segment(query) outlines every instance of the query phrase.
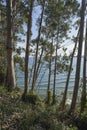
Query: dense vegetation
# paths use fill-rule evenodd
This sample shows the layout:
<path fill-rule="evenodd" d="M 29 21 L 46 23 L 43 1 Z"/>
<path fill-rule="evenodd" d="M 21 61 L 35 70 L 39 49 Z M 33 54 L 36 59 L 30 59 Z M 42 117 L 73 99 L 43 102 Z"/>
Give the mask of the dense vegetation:
<path fill-rule="evenodd" d="M 18 88 L 15 89 L 14 92 L 8 92 L 6 88 L 1 87 L 0 90 L 0 126 L 1 130 L 79 130 L 86 130 L 87 128 L 87 110 L 81 114 L 79 113 L 79 109 L 80 107 L 78 106 L 76 111 L 74 114 L 70 115 L 68 114 L 68 110 L 69 106 L 67 105 L 65 110 L 63 111 L 62 112 L 60 107 L 58 101 L 57 104 L 53 105 L 47 105 L 45 102 L 46 98 L 45 100 L 40 99 L 36 94 L 32 95 L 33 94 L 29 94 L 29 98 L 27 99 L 31 99 L 26 101 L 28 102 L 23 102 L 21 99 L 22 94 L 23 92 Z"/>
<path fill-rule="evenodd" d="M 0 69 L 0 87 L 0 104 L 0 124 L 1 130 L 23 130 L 56 130 L 86 130 L 87 128 L 86 124 L 87 120 L 86 90 L 86 68 L 87 52 L 86 54 L 87 48 L 87 21 L 85 25 L 86 15 L 86 4 L 87 6 L 86 0 L 82 0 L 80 4 L 78 0 L 26 0 L 1 0 L 0 3 Z M 38 78 L 40 72 L 44 63 L 45 61 L 49 70 L 48 78 L 47 95 L 42 100 L 36 92 L 36 82 Z M 75 54 L 77 48 L 77 60 L 75 80 L 73 93 L 71 105 L 66 105 L 67 94 L 69 83 L 70 76 L 72 69 L 73 58 Z M 60 100 L 56 95 L 56 77 L 57 73 L 65 72 L 66 70 L 68 74 L 65 89 L 62 97 Z M 24 90 L 20 90 L 16 85 L 16 75 L 15 71 L 17 62 L 19 64 L 19 68 L 24 72 L 25 76 L 24 77 Z M 78 92 L 80 85 L 81 58 L 83 49 L 84 49 L 83 68 L 83 74 L 81 88 L 82 89 L 81 94 L 81 99 L 79 105 L 77 101 Z M 72 41 L 75 46 L 72 51 L 68 56 L 67 52 L 68 47 L 66 41 L 68 40 Z M 35 58 L 33 64 L 31 69 L 29 63 L 29 58 L 32 54 Z M 53 71 L 54 77 L 53 87 L 52 92 L 50 87 L 51 79 L 51 75 Z M 75 36 L 70 36 L 73 28 L 77 33 Z M 35 12 L 39 12 L 36 19 L 35 16 Z M 37 27 L 36 35 L 34 26 Z M 63 54 L 59 53 L 61 48 Z M 22 54 L 25 54 L 25 57 L 22 57 Z M 64 42 L 67 46 L 65 48 Z M 54 64 L 53 68 L 52 70 L 52 64 Z M 29 86 L 31 81 L 31 87 Z M 27 39 L 24 41 L 25 37 Z M 26 44 L 21 45 L 26 42 Z"/>

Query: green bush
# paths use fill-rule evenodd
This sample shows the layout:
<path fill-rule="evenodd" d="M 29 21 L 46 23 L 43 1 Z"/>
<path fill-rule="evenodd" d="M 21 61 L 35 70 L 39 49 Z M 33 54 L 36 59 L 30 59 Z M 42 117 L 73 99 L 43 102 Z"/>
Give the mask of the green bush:
<path fill-rule="evenodd" d="M 4 87 L 0 86 L 0 94 L 4 94 L 8 92 L 6 88 L 3 86 Z"/>
<path fill-rule="evenodd" d="M 0 85 L 3 85 L 5 83 L 5 79 L 6 77 L 5 73 L 1 72 L 0 73 Z"/>
<path fill-rule="evenodd" d="M 52 103 L 52 97 L 53 95 L 51 90 L 50 90 L 48 91 L 47 92 L 47 96 L 45 100 L 45 103 L 49 105 L 50 104 Z"/>
<path fill-rule="evenodd" d="M 19 123 L 18 130 L 34 130 L 35 127 L 38 123 L 39 117 L 39 113 L 36 113 L 38 112 L 34 110 L 34 112 L 32 109 L 28 109 L 28 110 L 23 111 L 22 116 L 22 118 Z"/>
<path fill-rule="evenodd" d="M 22 100 L 25 102 L 33 104 L 38 104 L 36 103 L 41 102 L 41 98 L 34 92 L 30 91 L 29 93 L 25 95 L 24 93 L 22 96 Z"/>
<path fill-rule="evenodd" d="M 87 112 L 82 113 L 79 117 L 78 117 L 76 121 L 77 121 L 77 124 L 76 125 L 78 126 L 79 130 L 87 130 Z"/>

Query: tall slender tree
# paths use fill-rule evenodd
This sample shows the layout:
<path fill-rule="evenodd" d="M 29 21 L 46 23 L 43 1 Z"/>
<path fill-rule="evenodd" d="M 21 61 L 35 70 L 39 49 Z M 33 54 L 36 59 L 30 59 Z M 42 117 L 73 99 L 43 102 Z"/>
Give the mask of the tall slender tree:
<path fill-rule="evenodd" d="M 52 65 L 52 55 L 53 43 L 53 38 L 52 36 L 52 41 L 50 45 L 50 50 L 49 63 L 49 69 L 48 80 L 47 93 L 47 104 L 50 104 L 50 85 L 51 77 Z"/>
<path fill-rule="evenodd" d="M 73 11 L 75 15 L 75 11 L 76 12 L 77 1 L 75 1 L 76 3 L 75 3 L 71 1 L 67 1 L 69 2 L 65 1 L 65 2 L 63 1 L 57 0 L 59 1 L 52 0 L 54 1 L 50 1 L 46 2 L 49 4 L 46 5 L 45 14 L 47 16 L 45 22 L 47 26 L 47 31 L 51 32 L 49 33 L 54 33 L 55 35 L 54 34 L 54 39 L 56 39 L 57 35 L 57 30 L 59 27 L 59 38 L 57 42 L 58 42 L 60 46 L 61 41 L 62 43 L 63 38 L 67 38 L 67 33 L 69 29 L 70 25 L 70 19 L 73 15 Z M 56 55 L 54 59 L 55 60 L 54 67 L 54 80 L 53 85 L 54 83 L 53 88 L 53 101 L 55 98 L 55 88 L 56 78 L 56 74 L 60 67 L 56 64 L 59 64 L 57 60 L 58 57 Z M 60 66 L 62 67 L 60 68 L 64 68 L 64 64 Z M 58 47 L 56 47 L 56 51 L 55 51 L 56 53 L 58 49 L 57 49 Z M 74 8 L 73 10 L 72 6 L 73 5 L 76 5 L 76 6 L 73 6 Z M 63 10 L 64 8 L 65 12 L 64 14 Z"/>
<path fill-rule="evenodd" d="M 37 75 L 37 67 L 38 55 L 39 43 L 40 41 L 41 31 L 43 19 L 44 9 L 45 4 L 45 0 L 43 0 L 42 9 L 41 16 L 39 24 L 39 27 L 37 41 L 36 48 L 35 61 L 34 70 L 32 82 L 32 89 L 31 87 L 32 91 L 33 91 L 35 87 L 35 83 Z"/>
<path fill-rule="evenodd" d="M 16 86 L 15 77 L 14 63 L 13 50 L 13 28 L 12 13 L 12 0 L 6 0 L 7 14 L 7 76 L 6 85 L 9 90 L 13 90 L 15 87 Z"/>
<path fill-rule="evenodd" d="M 67 93 L 69 82 L 70 76 L 72 69 L 73 57 L 74 59 L 75 51 L 77 46 L 78 38 L 79 30 L 76 38 L 75 37 L 76 41 L 75 39 L 75 44 L 72 54 L 70 62 L 69 70 L 68 73 L 66 83 L 64 92 L 61 105 L 62 110 L 64 110 L 66 101 Z"/>
<path fill-rule="evenodd" d="M 56 101 L 55 97 L 55 93 L 56 89 L 55 91 L 56 87 L 56 78 L 57 66 L 57 56 L 58 44 L 58 40 L 59 32 L 59 28 L 57 31 L 57 41 L 56 46 L 56 50 L 55 54 L 56 52 L 54 62 L 55 62 L 54 65 L 54 76 L 53 89 L 53 99 L 52 104 L 55 104 L 55 99 Z"/>
<path fill-rule="evenodd" d="M 5 81 L 6 73 L 6 6 L 2 4 L 4 3 L 1 1 L 0 2 L 0 69 L 1 67 L 0 72 L 0 85 L 4 85 Z"/>
<path fill-rule="evenodd" d="M 84 18 L 85 14 L 84 16 L 85 12 L 85 0 L 82 0 L 82 4 L 81 15 L 80 28 L 79 41 L 78 50 L 77 61 L 76 72 L 75 81 L 73 94 L 71 106 L 69 112 L 70 113 L 75 111 L 76 103 L 78 92 L 79 87 L 80 73 L 81 61 L 82 47 L 83 38 L 84 26 Z"/>
<path fill-rule="evenodd" d="M 34 3 L 34 0 L 30 0 L 30 8 L 28 14 L 27 27 L 27 42 L 26 46 L 25 59 L 25 84 L 24 91 L 24 95 L 26 95 L 28 88 L 28 77 L 29 79 L 28 75 L 28 71 L 29 67 L 28 69 L 29 61 L 29 57 L 30 47 L 31 35 L 32 21 L 32 15 Z"/>
<path fill-rule="evenodd" d="M 83 66 L 83 81 L 82 90 L 81 103 L 81 112 L 83 112 L 86 104 L 86 68 L 87 64 L 86 66 L 87 55 L 87 51 L 86 53 L 87 49 L 87 19 L 86 21 L 86 33 L 85 38 L 84 49 L 84 53 Z"/>

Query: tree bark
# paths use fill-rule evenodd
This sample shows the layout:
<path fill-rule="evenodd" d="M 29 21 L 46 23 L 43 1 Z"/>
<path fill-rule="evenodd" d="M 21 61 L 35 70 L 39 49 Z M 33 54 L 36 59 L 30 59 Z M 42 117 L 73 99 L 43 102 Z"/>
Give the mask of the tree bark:
<path fill-rule="evenodd" d="M 32 20 L 32 16 L 33 8 L 34 0 L 31 0 L 30 7 L 30 11 L 28 19 L 27 28 L 27 42 L 26 47 L 25 60 L 25 85 L 24 92 L 25 96 L 28 90 L 28 72 L 29 66 L 28 68 L 29 62 L 29 58 L 30 48 L 31 34 Z"/>
<path fill-rule="evenodd" d="M 15 87 L 16 86 L 15 77 L 14 63 L 13 50 L 13 30 L 12 15 L 12 0 L 6 0 L 7 12 L 7 74 L 6 85 L 9 91 L 10 89 L 12 91 Z"/>
<path fill-rule="evenodd" d="M 35 77 L 35 83 L 36 83 L 37 77 L 40 74 L 40 70 L 38 74 L 38 71 L 40 67 L 41 61 L 43 54 L 44 47 L 42 47 L 41 54 L 38 61 L 38 64 L 36 69 L 36 77 Z M 41 69 L 40 69 L 41 70 Z"/>
<path fill-rule="evenodd" d="M 54 70 L 54 77 L 53 90 L 53 99 L 52 104 L 55 104 L 55 93 L 56 81 L 56 75 L 57 65 L 56 67 L 57 63 L 57 56 L 58 44 L 58 40 L 59 30 L 58 28 L 57 34 L 57 38 L 56 51 L 55 61 Z"/>
<path fill-rule="evenodd" d="M 78 40 L 79 30 L 78 32 L 75 45 L 73 50 L 71 59 L 70 63 L 69 70 L 67 77 L 65 88 L 62 100 L 61 107 L 63 111 L 65 107 L 65 105 L 67 95 L 67 93 L 69 82 L 71 72 L 72 68 L 73 59 L 77 45 Z"/>
<path fill-rule="evenodd" d="M 70 113 L 75 111 L 77 97 L 78 95 L 79 83 L 80 77 L 80 73 L 81 61 L 82 47 L 83 38 L 84 26 L 84 21 L 85 7 L 85 0 L 82 0 L 82 4 L 81 15 L 80 27 L 80 31 L 79 42 L 78 49 L 77 62 L 76 71 L 75 82 L 73 94 L 71 106 L 69 112 Z"/>
<path fill-rule="evenodd" d="M 32 91 L 34 91 L 35 85 L 35 81 L 37 74 L 37 67 L 38 55 L 38 51 L 40 39 L 41 32 L 42 24 L 43 16 L 44 10 L 45 0 L 43 0 L 43 4 L 41 16 L 39 27 L 38 35 L 36 48 L 35 61 L 34 70 L 32 82 L 32 89 L 31 87 Z"/>
<path fill-rule="evenodd" d="M 49 64 L 49 68 L 48 81 L 47 94 L 47 104 L 50 104 L 50 86 L 51 74 L 51 68 L 52 56 L 52 49 L 53 43 L 53 39 L 52 37 L 52 42 L 50 48 L 50 57 Z"/>
<path fill-rule="evenodd" d="M 85 37 L 84 50 L 84 55 L 83 68 L 83 83 L 82 90 L 81 103 L 81 112 L 84 112 L 84 110 L 86 103 L 86 64 L 87 52 L 86 53 L 87 49 L 87 20 L 86 22 L 86 33 Z"/>

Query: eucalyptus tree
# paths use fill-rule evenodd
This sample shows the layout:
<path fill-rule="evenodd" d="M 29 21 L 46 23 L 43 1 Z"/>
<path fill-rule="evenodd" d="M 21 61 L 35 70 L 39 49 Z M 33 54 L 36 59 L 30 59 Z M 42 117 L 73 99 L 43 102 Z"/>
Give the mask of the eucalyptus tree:
<path fill-rule="evenodd" d="M 66 82 L 65 87 L 65 88 L 62 100 L 61 105 L 62 110 L 64 110 L 66 101 L 67 93 L 68 88 L 69 84 L 70 75 L 72 70 L 73 59 L 75 54 L 76 49 L 78 40 L 78 37 L 79 31 L 76 38 L 74 38 L 75 45 L 73 49 L 73 51 L 71 55 L 71 57 L 69 69 Z"/>
<path fill-rule="evenodd" d="M 43 63 L 43 58 L 44 48 L 46 40 L 44 40 L 41 36 L 39 44 L 39 50 L 41 51 L 38 52 L 39 54 L 38 62 L 36 70 L 37 74 L 36 73 L 35 84 L 40 73 L 41 67 L 42 66 L 44 62 Z M 32 39 L 32 43 L 34 44 L 33 47 L 37 42 L 37 38 L 33 40 Z M 32 72 L 34 68 L 34 60 L 33 62 L 31 74 L 32 76 Z M 34 53 L 35 53 L 35 52 L 34 51 Z M 30 76 L 30 78 L 31 78 L 31 77 Z"/>
<path fill-rule="evenodd" d="M 13 90 L 15 87 L 16 86 L 15 77 L 14 63 L 13 54 L 13 25 L 12 21 L 13 23 L 12 18 L 12 0 L 6 0 L 7 14 L 7 78 L 6 82 L 7 80 L 6 85 L 9 90 Z"/>
<path fill-rule="evenodd" d="M 79 40 L 78 50 L 77 59 L 76 72 L 75 81 L 73 94 L 71 106 L 69 112 L 70 113 L 75 111 L 76 104 L 78 92 L 79 86 L 80 74 L 81 60 L 82 48 L 83 36 L 84 28 L 84 24 L 85 10 L 85 2 L 87 1 L 83 0 L 82 1 L 81 15 L 80 25 L 80 29 Z"/>
<path fill-rule="evenodd" d="M 29 61 L 29 57 L 30 49 L 31 35 L 32 30 L 31 32 L 32 24 L 32 16 L 34 4 L 34 0 L 29 0 L 31 1 L 27 1 L 28 3 L 27 18 L 27 41 L 25 55 L 25 81 L 24 94 L 25 96 L 27 94 L 28 86 L 28 77 L 29 79 L 28 75 L 28 71 L 29 67 L 28 69 Z M 30 2 L 30 3 L 29 4 L 29 2 Z"/>
<path fill-rule="evenodd" d="M 31 87 L 32 91 L 34 91 L 36 78 L 37 76 L 37 66 L 38 56 L 38 52 L 40 39 L 42 26 L 43 18 L 44 10 L 45 4 L 45 0 L 43 0 L 42 3 L 42 8 L 41 17 L 39 22 L 39 26 L 37 39 L 36 48 L 35 58 L 34 69 L 32 83 L 32 89 Z"/>
<path fill-rule="evenodd" d="M 1 67 L 0 72 L 0 84 L 2 85 L 3 83 L 3 86 L 5 82 L 6 70 L 6 7 L 3 3 L 3 1 L 0 1 L 0 69 Z"/>
<path fill-rule="evenodd" d="M 49 68 L 48 66 L 49 71 L 48 75 L 48 79 L 47 92 L 47 104 L 50 104 L 50 93 L 51 95 L 50 88 L 51 77 L 52 71 L 52 61 L 53 47 L 53 38 L 52 36 L 52 40 L 49 46 L 50 52 L 48 56 L 48 60 L 49 64 L 48 63 Z"/>
<path fill-rule="evenodd" d="M 0 43 L 3 43 L 1 42 L 6 43 L 6 39 L 5 41 L 6 37 L 6 6 L 2 3 L 4 2 L 0 1 Z M 4 45 L 5 47 L 5 44 Z"/>
<path fill-rule="evenodd" d="M 54 42 L 55 40 L 54 44 L 55 42 L 54 46 L 56 46 L 55 54 L 56 54 L 54 58 L 55 62 L 54 69 L 54 81 L 53 85 L 54 83 L 53 88 L 53 103 L 55 99 L 55 88 L 56 78 L 56 74 L 59 69 L 57 66 L 59 66 L 56 64 L 59 64 L 59 61 L 57 61 L 58 53 L 58 49 L 60 45 L 61 47 L 61 43 L 65 42 L 64 41 L 64 37 L 66 40 L 68 37 L 68 33 L 72 24 L 70 23 L 72 23 L 71 20 L 72 17 L 77 14 L 77 9 L 79 6 L 78 2 L 76 1 L 61 1 L 54 0 L 50 1 L 47 1 L 46 7 L 45 11 L 46 19 L 45 23 L 47 24 L 47 28 L 50 32 L 54 33 L 54 40 L 55 38 Z M 61 68 L 63 67 L 61 63 Z"/>
<path fill-rule="evenodd" d="M 14 0 L 16 1 L 11 0 L 10 1 L 6 0 L 7 13 L 6 17 L 7 15 L 7 29 L 6 33 L 7 37 L 7 45 L 6 43 L 7 49 L 7 70 L 6 83 L 6 87 L 7 85 L 8 89 L 13 90 L 11 89 L 15 88 L 16 85 L 15 78 L 14 57 L 16 56 L 15 53 L 16 50 L 16 53 L 19 52 L 17 48 L 15 47 L 17 47 L 17 43 L 22 42 L 21 38 L 20 38 L 19 34 L 24 35 L 23 30 L 24 32 L 23 27 L 24 19 L 22 18 L 25 18 L 21 16 L 23 16 L 24 7 L 22 3 L 24 3 L 20 0 L 17 1 L 18 0 Z M 23 11 L 19 9 L 22 7 Z"/>
<path fill-rule="evenodd" d="M 37 72 L 35 80 L 36 90 L 38 88 L 39 84 L 37 86 L 36 84 L 38 79 L 39 81 L 39 76 L 43 77 L 41 76 L 42 70 L 42 69 L 44 65 L 45 60 L 44 57 L 46 53 L 45 50 L 46 52 L 45 48 L 46 50 L 47 40 L 48 39 L 41 37 L 40 40 L 39 45 L 38 54 L 39 54 L 37 62 L 39 63 L 37 63 L 36 72 Z M 33 59 L 32 67 L 30 69 L 29 80 L 29 84 L 31 84 L 32 77 L 34 69 L 34 63 L 35 63 Z M 34 49 L 36 43 L 37 43 L 37 38 L 32 40 L 32 44 L 31 47 L 32 45 Z M 41 34 L 43 34 L 44 36 L 44 31 L 42 31 L 43 29 L 41 30 Z M 33 50 L 31 53 L 33 52 L 35 55 L 35 51 Z M 40 83 L 41 79 L 39 82 L 38 80 L 38 83 Z M 46 30 L 45 29 L 45 31 L 46 31 Z"/>
<path fill-rule="evenodd" d="M 86 72 L 87 68 L 86 70 L 87 62 L 86 64 L 87 58 L 87 51 L 86 53 L 87 49 L 87 19 L 86 22 L 86 32 L 85 37 L 84 50 L 84 54 L 83 67 L 83 79 L 82 90 L 81 103 L 81 112 L 84 112 L 84 110 L 86 103 Z"/>

